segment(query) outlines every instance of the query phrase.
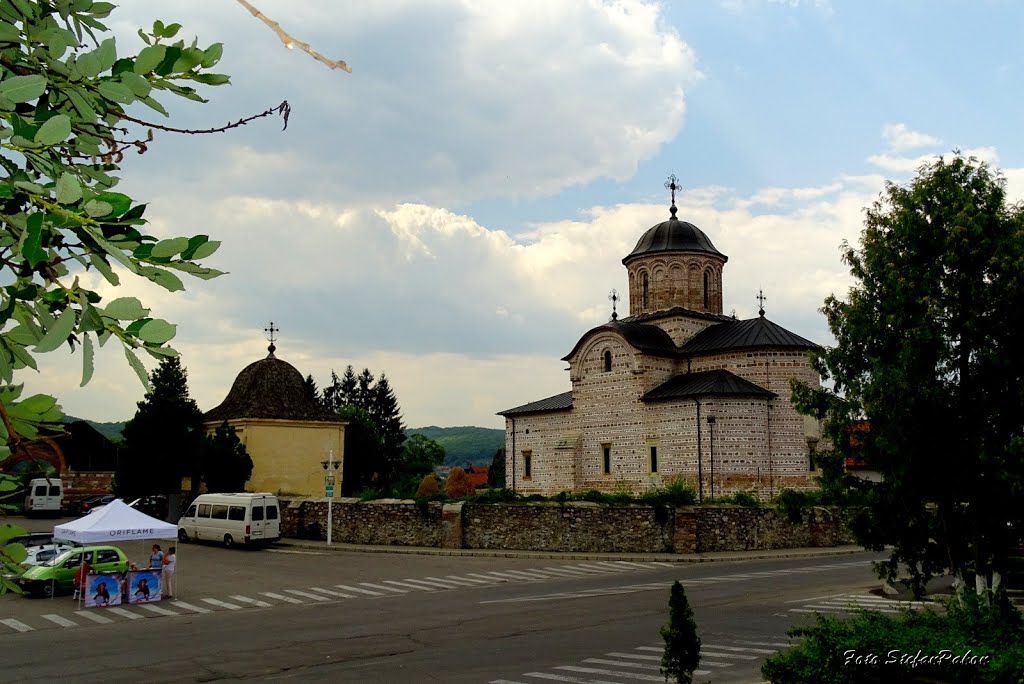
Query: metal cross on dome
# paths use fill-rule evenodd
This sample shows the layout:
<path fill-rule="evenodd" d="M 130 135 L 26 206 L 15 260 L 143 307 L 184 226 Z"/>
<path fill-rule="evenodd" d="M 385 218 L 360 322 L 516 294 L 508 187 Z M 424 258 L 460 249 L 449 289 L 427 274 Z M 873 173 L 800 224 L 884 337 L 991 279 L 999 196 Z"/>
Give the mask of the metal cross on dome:
<path fill-rule="evenodd" d="M 675 219 L 677 210 L 675 199 L 676 191 L 681 189 L 681 186 L 677 183 L 678 180 L 675 174 L 671 174 L 668 179 L 664 184 L 664 188 L 671 190 L 671 201 L 670 212 L 672 219 Z"/>
<path fill-rule="evenodd" d="M 617 293 L 617 289 L 613 289 L 610 294 L 608 298 L 613 304 L 613 310 L 611 318 L 613 321 L 617 320 L 617 302 L 620 298 Z"/>
<path fill-rule="evenodd" d="M 274 344 L 275 340 L 276 340 L 275 333 L 280 332 L 280 329 L 275 327 L 273 321 L 271 321 L 268 327 L 264 328 L 265 333 L 267 333 L 270 344 L 268 349 L 272 355 L 276 348 Z"/>
<path fill-rule="evenodd" d="M 759 293 L 756 298 L 759 302 L 759 316 L 764 317 L 765 311 L 763 306 L 764 302 L 767 298 L 763 295 L 763 291 L 759 288 Z"/>

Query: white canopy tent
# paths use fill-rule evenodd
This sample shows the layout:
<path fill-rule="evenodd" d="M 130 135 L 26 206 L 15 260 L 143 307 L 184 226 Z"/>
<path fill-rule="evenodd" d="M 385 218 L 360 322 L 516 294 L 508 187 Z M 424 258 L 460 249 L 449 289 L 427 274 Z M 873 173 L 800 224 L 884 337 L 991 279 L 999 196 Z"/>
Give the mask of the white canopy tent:
<path fill-rule="evenodd" d="M 110 503 L 94 510 L 82 518 L 54 527 L 54 539 L 71 542 L 79 545 L 96 544 L 112 545 L 129 540 L 160 540 L 177 539 L 177 524 L 168 523 L 148 515 L 128 505 L 122 499 L 116 499 Z M 149 564 L 141 562 L 140 568 Z"/>

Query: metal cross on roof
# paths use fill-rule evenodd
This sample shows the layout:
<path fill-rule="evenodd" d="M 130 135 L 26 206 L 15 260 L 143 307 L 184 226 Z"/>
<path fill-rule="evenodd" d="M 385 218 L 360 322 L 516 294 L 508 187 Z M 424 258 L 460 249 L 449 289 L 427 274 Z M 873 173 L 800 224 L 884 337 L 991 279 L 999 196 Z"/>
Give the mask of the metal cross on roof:
<path fill-rule="evenodd" d="M 276 349 L 274 343 L 276 339 L 275 333 L 280 332 L 280 329 L 275 327 L 273 321 L 269 322 L 269 326 L 264 329 L 265 333 L 267 333 L 270 344 L 268 347 L 268 350 L 272 355 Z"/>
<path fill-rule="evenodd" d="M 763 305 L 766 298 L 763 294 L 763 292 L 759 287 L 759 293 L 756 298 L 759 302 L 759 316 L 764 317 L 765 311 Z"/>
<path fill-rule="evenodd" d="M 670 211 L 673 218 L 675 217 L 677 209 L 675 203 L 675 197 L 676 191 L 681 189 L 681 187 L 678 183 L 677 177 L 672 173 L 664 184 L 664 188 L 671 190 L 671 202 Z"/>
<path fill-rule="evenodd" d="M 613 306 L 613 310 L 611 320 L 617 320 L 617 302 L 620 298 L 617 293 L 617 289 L 613 289 L 610 294 L 608 298 L 612 302 Z"/>

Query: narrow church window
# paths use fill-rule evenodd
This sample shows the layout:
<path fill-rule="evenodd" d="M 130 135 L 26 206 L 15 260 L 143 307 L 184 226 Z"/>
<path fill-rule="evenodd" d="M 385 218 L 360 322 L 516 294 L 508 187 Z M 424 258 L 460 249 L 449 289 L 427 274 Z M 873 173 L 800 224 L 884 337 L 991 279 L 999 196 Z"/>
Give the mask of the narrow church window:
<path fill-rule="evenodd" d="M 650 460 L 650 473 L 658 473 L 658 459 L 657 446 L 652 445 L 649 446 Z"/>
<path fill-rule="evenodd" d="M 604 360 L 604 372 L 610 372 L 612 369 L 612 355 L 610 351 L 605 351 L 603 356 Z"/>
<path fill-rule="evenodd" d="M 709 310 L 710 306 L 710 293 L 711 279 L 709 271 L 704 271 L 704 290 L 703 294 L 704 302 L 704 308 Z"/>
<path fill-rule="evenodd" d="M 523 469 L 524 475 L 523 474 L 524 479 L 530 479 L 532 475 L 532 451 L 526 450 L 528 451 L 523 451 L 523 461 L 524 465 Z"/>
<path fill-rule="evenodd" d="M 649 278 L 647 272 L 642 275 L 642 309 L 645 310 L 648 308 L 649 302 Z"/>
<path fill-rule="evenodd" d="M 611 445 L 609 444 L 602 445 L 603 463 L 603 473 L 607 475 L 611 473 Z"/>

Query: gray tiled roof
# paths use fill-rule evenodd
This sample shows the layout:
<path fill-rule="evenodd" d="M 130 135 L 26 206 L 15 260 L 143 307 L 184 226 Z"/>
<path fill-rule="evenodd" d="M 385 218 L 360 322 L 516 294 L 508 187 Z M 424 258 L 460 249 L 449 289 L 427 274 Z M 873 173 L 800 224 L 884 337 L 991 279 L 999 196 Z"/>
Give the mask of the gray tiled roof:
<path fill-rule="evenodd" d="M 728 350 L 766 347 L 779 348 L 817 349 L 818 345 L 762 317 L 739 321 L 730 321 L 712 326 L 697 334 L 683 345 L 680 350 L 686 356 Z"/>
<path fill-rule="evenodd" d="M 499 412 L 497 415 L 507 416 L 513 416 L 534 413 L 538 413 L 554 411 L 567 410 L 572 408 L 572 392 L 568 391 L 560 394 Z"/>
<path fill-rule="evenodd" d="M 778 395 L 723 369 L 690 373 L 675 376 L 640 397 L 643 402 L 710 396 L 748 396 L 770 398 Z"/>
<path fill-rule="evenodd" d="M 584 341 L 594 333 L 605 330 L 615 331 L 622 335 L 629 344 L 641 352 L 655 356 L 672 357 L 680 356 L 679 349 L 666 331 L 655 325 L 625 321 L 612 321 L 592 329 L 583 335 L 570 353 L 561 360 L 567 360 L 577 352 Z"/>
<path fill-rule="evenodd" d="M 681 306 L 676 306 L 669 309 L 653 311 L 634 315 L 620 319 L 620 322 L 631 323 L 638 323 L 652 321 L 675 316 L 686 316 L 692 318 L 726 322 L 731 322 L 737 319 L 726 315 L 689 309 Z"/>

